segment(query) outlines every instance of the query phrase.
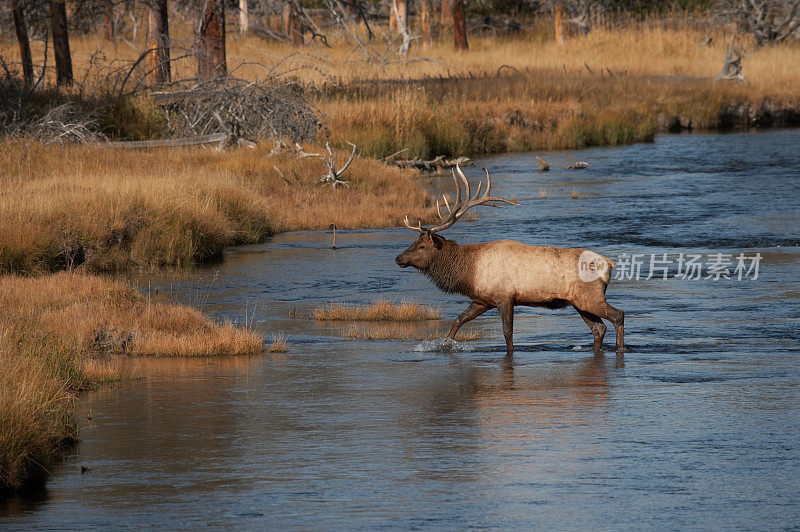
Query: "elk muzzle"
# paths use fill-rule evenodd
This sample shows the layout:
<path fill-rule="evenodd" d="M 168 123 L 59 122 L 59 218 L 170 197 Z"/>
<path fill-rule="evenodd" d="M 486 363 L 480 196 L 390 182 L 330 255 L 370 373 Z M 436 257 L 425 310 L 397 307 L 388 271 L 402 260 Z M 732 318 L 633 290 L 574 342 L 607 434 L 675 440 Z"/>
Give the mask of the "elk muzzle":
<path fill-rule="evenodd" d="M 396 264 L 402 268 L 409 266 L 409 264 L 407 258 L 403 256 L 407 254 L 404 252 L 397 256 L 395 259 Z"/>

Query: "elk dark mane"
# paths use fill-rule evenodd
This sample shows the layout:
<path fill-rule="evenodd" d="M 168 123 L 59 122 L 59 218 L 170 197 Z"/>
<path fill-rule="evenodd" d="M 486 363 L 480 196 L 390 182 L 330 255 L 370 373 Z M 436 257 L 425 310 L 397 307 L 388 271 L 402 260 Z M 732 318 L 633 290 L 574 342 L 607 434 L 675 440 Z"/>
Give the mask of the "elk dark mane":
<path fill-rule="evenodd" d="M 432 259 L 428 268 L 423 271 L 436 285 L 440 289 L 447 293 L 457 293 L 468 295 L 472 285 L 472 273 L 474 269 L 474 256 L 468 251 L 466 246 L 460 246 L 454 241 L 443 239 L 442 247 Z"/>

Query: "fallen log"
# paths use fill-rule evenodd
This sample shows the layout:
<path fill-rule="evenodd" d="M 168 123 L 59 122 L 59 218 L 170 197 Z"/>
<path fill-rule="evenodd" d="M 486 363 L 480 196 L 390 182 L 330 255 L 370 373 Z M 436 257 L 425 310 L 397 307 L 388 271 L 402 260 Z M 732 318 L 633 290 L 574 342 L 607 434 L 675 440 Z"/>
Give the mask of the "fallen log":
<path fill-rule="evenodd" d="M 395 160 L 394 157 L 407 150 L 402 150 L 379 160 L 384 163 L 393 165 L 402 168 L 411 168 L 425 172 L 441 172 L 446 169 L 455 168 L 457 165 L 464 166 L 470 165 L 470 159 L 466 157 L 461 157 L 450 160 L 445 159 L 443 155 L 438 156 L 431 160 L 425 160 L 417 158 L 404 160 Z"/>
<path fill-rule="evenodd" d="M 100 146 L 118 149 L 150 148 L 155 147 L 179 147 L 224 142 L 228 137 L 228 133 L 215 133 L 212 134 L 194 137 L 171 139 L 162 139 L 138 141 L 112 141 L 99 143 Z"/>

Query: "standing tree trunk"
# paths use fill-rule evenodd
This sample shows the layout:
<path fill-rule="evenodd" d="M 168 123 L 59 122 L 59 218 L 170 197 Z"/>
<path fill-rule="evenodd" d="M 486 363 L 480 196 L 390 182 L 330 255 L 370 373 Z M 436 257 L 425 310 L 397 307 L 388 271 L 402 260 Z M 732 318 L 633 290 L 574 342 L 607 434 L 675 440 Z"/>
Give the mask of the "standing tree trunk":
<path fill-rule="evenodd" d="M 167 0 L 150 0 L 148 18 L 148 40 L 147 47 L 150 52 L 148 58 L 150 86 L 159 86 L 169 83 L 171 79 L 170 54 L 169 27 L 168 19 Z"/>
<path fill-rule="evenodd" d="M 390 5 L 390 31 L 395 33 L 402 32 L 403 27 L 407 29 L 407 4 L 406 0 L 391 0 Z"/>
<path fill-rule="evenodd" d="M 19 0 L 12 0 L 13 20 L 19 45 L 23 71 L 24 86 L 28 88 L 33 85 L 33 69 L 31 52 L 26 22 L 24 16 L 24 12 L 19 4 Z"/>
<path fill-rule="evenodd" d="M 303 27 L 301 17 L 301 8 L 299 0 L 286 0 L 284 6 L 283 17 L 284 31 L 290 38 L 292 46 L 300 48 L 303 44 Z"/>
<path fill-rule="evenodd" d="M 209 80 L 227 75 L 225 40 L 225 0 L 205 0 L 205 7 L 203 17 L 200 25 L 197 58 L 197 75 L 200 80 Z"/>
<path fill-rule="evenodd" d="M 555 8 L 555 36 L 557 44 L 562 45 L 564 44 L 564 36 L 563 19 L 564 5 L 562 1 L 557 1 Z"/>
<path fill-rule="evenodd" d="M 248 4 L 247 0 L 239 0 L 239 33 L 247 33 L 249 29 L 249 25 Z"/>
<path fill-rule="evenodd" d="M 431 44 L 431 0 L 420 0 L 420 15 L 421 21 L 422 41 L 424 46 L 427 46 Z"/>
<path fill-rule="evenodd" d="M 113 5 L 111 0 L 105 0 L 103 5 L 104 9 L 104 34 L 106 39 L 110 41 L 115 37 L 114 25 L 113 12 Z"/>
<path fill-rule="evenodd" d="M 71 85 L 74 81 L 68 34 L 67 18 L 65 4 L 65 0 L 50 0 L 49 5 L 50 19 L 54 53 L 56 63 L 57 85 Z"/>
<path fill-rule="evenodd" d="M 343 10 L 345 15 L 348 20 L 355 20 L 358 14 L 353 2 L 349 2 L 344 5 L 344 10 Z"/>
<path fill-rule="evenodd" d="M 465 0 L 453 0 L 453 26 L 454 44 L 456 50 L 466 50 L 468 47 L 466 25 Z"/>
<path fill-rule="evenodd" d="M 453 15 L 453 0 L 441 0 L 440 24 L 445 27 L 452 23 Z"/>

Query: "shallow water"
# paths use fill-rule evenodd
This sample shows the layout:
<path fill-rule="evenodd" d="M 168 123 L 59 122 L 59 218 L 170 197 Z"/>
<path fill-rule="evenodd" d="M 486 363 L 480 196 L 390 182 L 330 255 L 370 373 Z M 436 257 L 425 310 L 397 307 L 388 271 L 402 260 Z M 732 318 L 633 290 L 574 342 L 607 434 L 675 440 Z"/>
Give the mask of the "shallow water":
<path fill-rule="evenodd" d="M 573 310 L 517 309 L 514 364 L 504 363 L 500 319 L 493 310 L 470 324 L 486 338 L 468 343 L 472 350 L 432 350 L 417 340 L 353 341 L 340 337 L 345 324 L 313 323 L 301 316 L 327 301 L 366 302 L 378 297 L 435 304 L 452 320 L 468 301 L 439 293 L 424 276 L 396 267 L 392 259 L 415 238 L 407 229 L 338 232 L 335 252 L 328 232 L 281 235 L 262 245 L 231 249 L 224 261 L 188 279 L 149 280 L 143 286 L 170 292 L 222 318 L 250 323 L 267 338 L 276 331 L 291 336 L 288 354 L 203 361 L 132 361 L 147 378 L 86 395 L 82 442 L 54 476 L 45 493 L 0 503 L 0 528 L 220 527 L 233 528 L 578 528 L 773 528 L 797 526 L 800 519 L 800 232 L 800 130 L 754 134 L 659 136 L 654 144 L 546 154 L 553 171 L 541 174 L 531 154 L 503 155 L 478 161 L 492 170 L 495 194 L 517 198 L 522 206 L 479 211 L 479 220 L 449 228 L 444 235 L 464 243 L 505 237 L 533 244 L 591 248 L 624 265 L 624 254 L 643 253 L 642 276 L 611 281 L 608 302 L 626 311 L 626 357 L 592 355 L 590 331 Z M 682 279 L 677 270 L 678 253 L 749 255 L 761 253 L 758 279 Z M 647 279 L 651 254 L 669 253 L 668 279 Z M 422 337 L 448 328 L 448 320 L 428 326 L 405 326 Z M 562 168 L 573 160 L 588 160 L 592 168 L 578 171 Z M 431 186 L 448 188 L 448 180 L 434 179 Z M 480 168 L 469 168 L 467 174 L 478 179 Z"/>

